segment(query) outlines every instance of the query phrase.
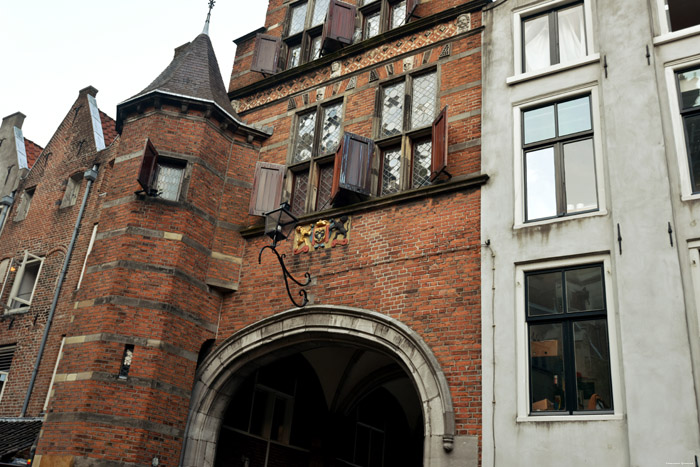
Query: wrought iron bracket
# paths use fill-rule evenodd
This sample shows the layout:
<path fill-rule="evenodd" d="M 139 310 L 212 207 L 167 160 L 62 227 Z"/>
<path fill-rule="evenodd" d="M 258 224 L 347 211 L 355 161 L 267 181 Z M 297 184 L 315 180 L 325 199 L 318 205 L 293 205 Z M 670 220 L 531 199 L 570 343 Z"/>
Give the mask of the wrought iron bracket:
<path fill-rule="evenodd" d="M 276 255 L 282 269 L 286 288 L 289 298 L 294 305 L 300 308 L 304 307 L 308 302 L 307 291 L 303 287 L 308 286 L 311 282 L 311 277 L 309 272 L 304 274 L 306 281 L 303 283 L 293 277 L 284 263 L 285 254 L 280 255 L 274 245 L 267 245 L 262 247 L 259 253 L 258 263 L 261 264 L 261 260 L 262 254 L 265 249 L 269 249 Z M 301 304 L 296 302 L 291 293 L 289 285 L 289 279 L 302 288 L 299 293 L 299 294 L 303 299 Z"/>

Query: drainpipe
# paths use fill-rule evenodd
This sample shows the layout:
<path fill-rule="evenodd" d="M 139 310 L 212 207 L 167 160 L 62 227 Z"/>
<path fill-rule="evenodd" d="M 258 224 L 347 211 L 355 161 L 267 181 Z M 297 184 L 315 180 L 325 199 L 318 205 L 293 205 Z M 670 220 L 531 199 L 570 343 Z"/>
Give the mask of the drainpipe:
<path fill-rule="evenodd" d="M 1 234 L 4 224 L 5 220 L 7 216 L 14 201 L 14 196 L 10 195 L 0 198 L 0 208 L 2 211 L 0 214 L 0 232 Z"/>
<path fill-rule="evenodd" d="M 30 381 L 21 412 L 20 416 L 21 418 L 25 416 L 31 395 L 36 379 L 51 325 L 58 301 L 62 286 L 64 281 L 80 228 L 80 226 L 92 185 L 97 177 L 98 166 L 94 165 L 92 169 L 87 170 L 84 174 L 84 178 L 88 181 L 72 236 L 59 277 L 49 312 L 47 321 Z"/>

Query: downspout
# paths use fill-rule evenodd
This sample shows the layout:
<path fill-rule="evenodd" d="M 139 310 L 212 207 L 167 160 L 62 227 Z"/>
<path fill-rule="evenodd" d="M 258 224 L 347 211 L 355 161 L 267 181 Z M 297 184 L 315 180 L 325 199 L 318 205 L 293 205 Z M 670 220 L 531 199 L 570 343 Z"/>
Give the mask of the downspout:
<path fill-rule="evenodd" d="M 39 348 L 37 358 L 33 370 L 21 412 L 20 417 L 25 416 L 36 379 L 55 311 L 56 309 L 59 297 L 78 235 L 86 204 L 90 193 L 91 187 L 97 177 L 98 166 L 94 165 L 92 169 L 87 170 L 84 174 L 84 178 L 88 181 L 71 239 L 63 264 L 50 308 L 47 321 Z"/>

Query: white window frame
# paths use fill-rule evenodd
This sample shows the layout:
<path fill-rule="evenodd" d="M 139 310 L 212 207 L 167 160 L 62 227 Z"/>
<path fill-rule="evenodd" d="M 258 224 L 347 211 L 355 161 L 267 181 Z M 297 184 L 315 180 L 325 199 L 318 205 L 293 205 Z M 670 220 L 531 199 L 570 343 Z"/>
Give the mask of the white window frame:
<path fill-rule="evenodd" d="M 6 313 L 10 313 L 27 311 L 31 305 L 43 267 L 44 258 L 32 254 L 27 251 L 25 251 L 23 260 L 17 273 L 8 299 Z M 27 264 L 33 263 L 38 261 L 40 263 L 29 300 L 22 299 L 17 297 L 21 283 L 23 279 Z M 24 305 L 17 308 L 11 308 L 13 302 L 16 301 Z"/>
<path fill-rule="evenodd" d="M 517 366 L 516 372 L 517 408 L 517 422 L 587 421 L 620 420 L 624 418 L 624 409 L 622 396 L 621 371 L 619 360 L 617 320 L 617 314 L 615 306 L 612 271 L 609 255 L 599 255 L 579 256 L 575 258 L 559 259 L 520 265 L 516 265 L 515 276 L 515 307 Z M 609 347 L 611 380 L 613 395 L 613 414 L 551 415 L 544 414 L 530 415 L 529 352 L 528 344 L 529 340 L 528 327 L 526 321 L 525 286 L 525 276 L 527 272 L 568 267 L 596 263 L 603 264 Z"/>
<path fill-rule="evenodd" d="M 514 136 L 514 204 L 515 208 L 514 217 L 514 228 L 518 229 L 536 225 L 564 222 L 571 219 L 607 215 L 604 169 L 604 159 L 602 137 L 602 130 L 600 110 L 600 104 L 597 86 L 585 86 L 564 93 L 517 103 L 513 106 Z M 594 151 L 594 157 L 598 198 L 598 210 L 579 214 L 573 214 L 565 216 L 525 222 L 525 196 L 524 191 L 522 114 L 529 109 L 544 105 L 562 101 L 584 95 L 590 95 L 590 101 L 592 118 Z"/>
<path fill-rule="evenodd" d="M 87 262 L 93 248 L 94 243 L 96 236 L 99 224 L 95 222 L 92 232 L 87 251 L 85 256 L 78 283 L 77 282 L 76 290 L 80 289 L 81 284 L 85 273 Z"/>
<path fill-rule="evenodd" d="M 9 372 L 5 371 L 0 371 L 0 375 L 5 375 L 5 380 L 1 388 L 0 389 L 0 402 L 2 401 L 3 395 L 6 387 L 7 387 L 9 380 Z"/>
<path fill-rule="evenodd" d="M 52 375 L 49 387 L 45 401 L 45 402 L 42 410 L 45 414 L 52 396 L 53 387 L 59 364 L 61 360 L 66 337 L 62 337 L 62 338 L 55 365 Z"/>
<path fill-rule="evenodd" d="M 654 0 L 656 1 L 659 26 L 659 32 L 660 34 L 654 37 L 653 41 L 655 45 L 673 41 L 700 33 L 700 24 L 687 28 L 676 31 L 670 31 L 669 19 L 666 12 L 666 0 Z"/>
<path fill-rule="evenodd" d="M 557 64 L 537 70 L 523 73 L 523 31 L 522 24 L 523 18 L 552 9 L 556 9 L 570 4 L 572 0 L 553 0 L 542 2 L 513 10 L 513 38 L 514 76 L 507 78 L 506 82 L 510 84 L 553 73 L 581 66 L 599 61 L 601 56 L 595 51 L 595 42 L 593 38 L 593 14 L 590 0 L 583 0 L 583 6 L 586 37 L 587 55 L 575 61 Z"/>
<path fill-rule="evenodd" d="M 689 254 L 691 270 L 691 275 L 694 293 L 697 325 L 697 335 L 700 336 L 700 240 L 696 240 L 688 242 Z"/>
<path fill-rule="evenodd" d="M 666 84 L 668 93 L 674 142 L 678 165 L 680 171 L 681 199 L 685 201 L 700 199 L 700 193 L 693 194 L 685 135 L 685 131 L 681 114 L 676 73 L 680 70 L 685 68 L 700 67 L 700 58 L 696 57 L 692 60 L 686 60 L 673 62 L 667 65 L 665 72 Z"/>

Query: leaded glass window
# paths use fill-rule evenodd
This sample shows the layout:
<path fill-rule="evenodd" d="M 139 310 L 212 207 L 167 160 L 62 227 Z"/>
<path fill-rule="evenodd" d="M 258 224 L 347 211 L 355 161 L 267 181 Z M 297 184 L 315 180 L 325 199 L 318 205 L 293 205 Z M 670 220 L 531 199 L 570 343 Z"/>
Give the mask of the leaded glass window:
<path fill-rule="evenodd" d="M 329 4 L 329 0 L 315 0 L 312 21 L 311 26 L 316 26 L 321 24 L 325 21 L 328 10 Z"/>
<path fill-rule="evenodd" d="M 436 113 L 437 93 L 437 75 L 435 72 L 417 76 L 413 80 L 412 108 L 411 115 L 412 129 L 423 127 L 432 124 L 434 118 Z"/>
<path fill-rule="evenodd" d="M 377 12 L 370 15 L 365 18 L 365 26 L 364 37 L 367 39 L 375 36 L 379 34 L 380 28 L 380 12 Z"/>
<path fill-rule="evenodd" d="M 316 118 L 316 112 L 312 112 L 299 117 L 298 122 L 298 126 L 296 138 L 296 146 L 293 158 L 293 162 L 299 162 L 307 160 L 311 158 L 314 143 L 314 139 Z"/>
<path fill-rule="evenodd" d="M 303 2 L 303 4 L 292 7 L 290 18 L 289 31 L 288 30 L 289 36 L 303 31 L 305 25 L 307 8 L 307 4 Z"/>
<path fill-rule="evenodd" d="M 401 163 L 402 159 L 401 154 L 401 148 L 397 147 L 384 151 L 382 165 L 382 174 L 381 195 L 386 195 L 396 193 L 400 191 L 401 173 Z"/>
<path fill-rule="evenodd" d="M 338 103 L 324 108 L 324 115 L 321 133 L 320 151 L 322 154 L 334 151 L 336 149 L 339 142 L 342 113 L 342 103 Z"/>
<path fill-rule="evenodd" d="M 398 83 L 384 87 L 383 91 L 381 129 L 380 134 L 381 137 L 396 135 L 401 133 L 403 128 L 403 106 L 405 90 L 405 85 L 403 81 Z"/>
<path fill-rule="evenodd" d="M 184 167 L 180 165 L 159 162 L 157 165 L 156 184 L 156 189 L 160 198 L 175 201 L 179 199 L 180 188 L 184 172 Z"/>
<path fill-rule="evenodd" d="M 429 184 L 431 169 L 432 143 L 430 138 L 416 141 L 413 146 L 413 167 L 412 188 L 418 188 Z"/>
<path fill-rule="evenodd" d="M 406 0 L 403 0 L 391 6 L 391 29 L 393 29 L 401 26 L 405 23 L 406 15 Z"/>

